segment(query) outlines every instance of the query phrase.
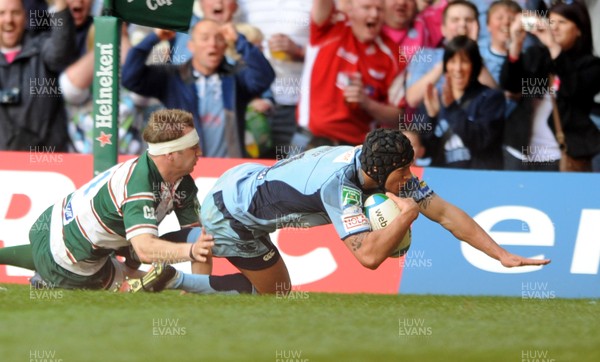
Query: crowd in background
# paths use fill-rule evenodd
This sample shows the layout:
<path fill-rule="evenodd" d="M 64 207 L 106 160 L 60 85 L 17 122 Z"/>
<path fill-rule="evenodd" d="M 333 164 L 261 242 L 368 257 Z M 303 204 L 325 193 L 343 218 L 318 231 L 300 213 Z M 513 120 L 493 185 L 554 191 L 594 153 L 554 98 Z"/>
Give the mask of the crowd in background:
<path fill-rule="evenodd" d="M 591 13 L 583 0 L 278 0 L 196 0 L 188 34 L 124 23 L 121 33 L 121 89 L 119 99 L 119 152 L 136 155 L 146 150 L 140 134 L 150 113 L 159 108 L 180 108 L 192 113 L 205 157 L 286 158 L 309 148 L 327 145 L 359 145 L 370 130 L 377 127 L 402 129 L 412 141 L 418 165 L 475 169 L 557 171 L 564 148 L 570 157 L 588 164 L 593 171 L 600 171 L 600 58 L 595 57 Z M 94 78 L 93 15 L 100 15 L 101 0 L 0 0 L 0 150 L 43 149 L 91 154 L 93 147 L 93 102 L 91 89 Z"/>

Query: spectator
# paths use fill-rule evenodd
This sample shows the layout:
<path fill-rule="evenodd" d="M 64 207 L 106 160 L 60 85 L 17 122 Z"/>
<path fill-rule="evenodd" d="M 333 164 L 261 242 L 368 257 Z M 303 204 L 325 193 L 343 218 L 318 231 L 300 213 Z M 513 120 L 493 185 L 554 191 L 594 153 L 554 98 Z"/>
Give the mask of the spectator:
<path fill-rule="evenodd" d="M 492 4 L 498 0 L 469 0 L 477 7 L 478 11 L 478 18 L 479 24 L 489 24 L 489 12 L 492 7 Z M 491 35 L 489 27 L 482 26 L 478 35 L 478 39 L 477 40 L 481 48 L 482 47 L 488 47 L 491 43 Z M 508 0 L 506 1 L 519 6 L 522 9 L 526 9 L 528 0 Z"/>
<path fill-rule="evenodd" d="M 416 0 L 417 10 L 419 12 L 423 11 L 424 10 L 431 5 L 433 1 L 431 0 Z"/>
<path fill-rule="evenodd" d="M 34 34 L 45 31 L 50 30 L 51 20 L 50 15 L 48 11 L 48 3 L 44 0 L 23 0 L 23 5 L 26 12 L 26 28 Z"/>
<path fill-rule="evenodd" d="M 521 13 L 522 10 L 518 3 L 512 0 L 496 0 L 490 6 L 487 12 L 487 29 L 489 33 L 489 42 L 482 44 L 480 41 L 480 51 L 485 65 L 496 83 L 499 84 L 500 71 L 508 53 L 508 43 L 510 39 L 509 28 L 514 19 L 517 14 Z"/>
<path fill-rule="evenodd" d="M 442 25 L 443 13 L 448 3 L 448 0 L 418 0 L 417 2 L 419 10 L 419 17 L 424 21 L 427 26 L 429 38 L 428 42 L 433 47 L 442 47 L 443 36 L 441 31 Z M 424 6 L 423 2 L 427 2 L 427 6 Z"/>
<path fill-rule="evenodd" d="M 276 75 L 275 81 L 271 86 L 274 103 L 267 112 L 274 148 L 264 156 L 273 158 L 280 157 L 282 153 L 286 153 L 296 128 L 296 108 L 300 95 L 300 86 L 306 46 L 308 42 L 311 0 L 293 0 L 279 1 L 277 7 L 271 6 L 272 1 L 266 0 L 239 0 L 239 20 L 249 23 L 259 28 L 265 36 L 264 56 L 270 61 Z"/>
<path fill-rule="evenodd" d="M 418 131 L 422 133 L 425 142 L 431 139 L 431 135 L 424 134 L 432 131 L 430 127 L 414 129 L 415 124 L 423 123 L 426 116 L 422 103 L 429 84 L 434 84 L 440 93 L 444 82 L 443 61 L 444 48 L 423 48 L 415 54 L 408 65 L 406 77 L 406 102 L 405 117 L 401 120 L 400 128 Z M 444 37 L 442 45 L 457 36 L 464 35 L 476 41 L 479 30 L 479 26 L 477 18 L 477 10 L 472 2 L 465 0 L 455 0 L 445 7 L 442 14 L 442 24 L 440 29 Z M 492 87 L 496 87 L 495 82 L 485 67 L 483 67 L 479 79 L 480 83 Z M 428 154 L 437 148 L 432 145 L 427 145 Z M 443 4 L 437 3 L 438 7 Z"/>
<path fill-rule="evenodd" d="M 411 107 L 418 107 L 423 100 L 428 84 L 431 83 L 441 87 L 443 74 L 442 67 L 442 61 L 444 50 L 439 48 L 426 48 L 414 55 L 412 60 L 407 69 L 407 79 L 406 84 L 407 88 L 406 97 L 407 104 Z M 441 31 L 446 42 L 457 36 L 462 35 L 469 36 L 472 40 L 477 40 L 479 30 L 479 26 L 477 18 L 477 9 L 470 1 L 464 0 L 456 0 L 448 4 L 444 10 Z M 479 78 L 480 82 L 491 87 L 495 87 L 496 85 L 486 69 L 482 67 L 483 71 Z"/>
<path fill-rule="evenodd" d="M 516 15 L 522 12 L 522 10 L 518 3 L 512 0 L 496 0 L 490 6 L 487 12 L 487 28 L 489 32 L 489 38 L 487 42 L 479 41 L 480 52 L 485 66 L 488 69 L 496 84 L 500 84 L 499 78 L 502 67 L 507 57 L 509 40 L 510 40 L 509 28 Z M 505 114 L 505 118 L 508 118 L 516 106 L 516 100 L 517 96 L 509 92 L 505 92 L 506 101 Z"/>
<path fill-rule="evenodd" d="M 261 96 L 254 99 L 249 103 L 245 115 L 245 145 L 248 156 L 254 158 L 265 158 L 272 153 L 272 147 L 271 130 L 266 115 L 272 107 L 274 103 L 273 97 L 271 91 L 267 90 Z M 264 40 L 264 36 L 258 28 L 247 23 L 236 23 L 235 26 L 237 32 L 244 35 L 248 41 L 263 52 L 262 44 Z M 235 52 L 235 47 L 229 46 L 225 56 L 236 61 L 241 60 L 241 56 Z"/>
<path fill-rule="evenodd" d="M 58 86 L 57 76 L 75 56 L 75 32 L 73 19 L 67 8 L 65 0 L 56 0 L 54 17 L 61 22 L 61 26 L 53 26 L 51 30 L 34 36 L 25 28 L 26 18 L 22 0 L 0 0 L 0 54 L 0 146 L 0 150 L 29 150 L 39 147 L 50 147 L 52 151 L 65 151 L 68 143 L 64 105 Z"/>
<path fill-rule="evenodd" d="M 400 68 L 397 59 L 396 48 L 389 39 L 380 37 L 380 33 L 383 22 L 383 0 L 354 0 L 348 14 L 349 21 L 337 21 L 333 0 L 322 1 L 314 0 L 311 16 L 310 35 L 310 61 L 306 62 L 303 77 L 303 88 L 307 92 L 302 94 L 299 106 L 299 125 L 309 129 L 314 136 L 310 146 L 347 144 L 354 145 L 362 143 L 374 120 L 390 124 L 397 124 L 400 113 L 399 107 L 401 94 Z M 293 141 L 294 149 L 299 148 L 303 144 Z"/>
<path fill-rule="evenodd" d="M 92 0 L 66 0 L 68 6 L 75 23 L 76 31 L 76 46 L 79 52 L 79 56 L 83 56 L 86 52 L 87 48 L 86 45 L 88 32 L 93 23 L 93 18 L 91 15 Z"/>
<path fill-rule="evenodd" d="M 428 44 L 429 36 L 427 26 L 424 20 L 417 16 L 417 9 L 416 0 L 385 0 L 384 23 L 381 31 L 390 38 L 399 48 L 400 60 L 408 63 L 414 54 L 423 47 L 430 47 L 434 44 Z"/>
<path fill-rule="evenodd" d="M 398 56 L 401 64 L 408 64 L 411 60 L 414 54 L 420 53 L 426 48 L 433 47 L 435 44 L 430 43 L 430 38 L 428 25 L 422 17 L 417 15 L 417 5 L 416 0 L 385 0 L 384 23 L 381 31 L 393 41 L 398 47 Z M 404 105 L 404 118 L 399 120 L 400 127 L 405 130 L 408 128 L 406 120 L 411 119 L 416 110 Z M 390 125 L 380 124 L 381 127 L 398 127 L 398 125 Z M 406 78 L 406 71 L 401 75 Z"/>
<path fill-rule="evenodd" d="M 246 154 L 244 145 L 245 111 L 249 101 L 263 93 L 270 85 L 274 78 L 274 73 L 268 62 L 257 48 L 248 43 L 244 36 L 237 33 L 231 23 L 221 26 L 217 21 L 204 19 L 195 25 L 188 46 L 193 55 L 191 60 L 181 65 L 146 65 L 146 60 L 153 46 L 163 39 L 173 39 L 173 32 L 159 30 L 149 35 L 139 44 L 131 49 L 122 71 L 122 84 L 132 91 L 145 96 L 156 97 L 168 108 L 177 108 L 193 113 L 196 130 L 199 134 L 204 155 L 208 157 L 241 157 Z M 227 45 L 225 39 L 228 37 L 236 39 L 236 49 L 244 61 L 235 67 L 227 63 L 224 56 Z"/>
<path fill-rule="evenodd" d="M 237 0 L 197 0 L 203 17 L 205 19 L 213 20 L 220 24 L 225 24 L 233 21 L 233 17 L 238 8 Z M 190 34 L 180 33 L 178 32 L 171 41 L 173 45 L 171 53 L 172 53 L 171 59 L 174 64 L 182 64 L 188 61 L 193 56 L 187 46 L 190 40 Z M 198 14 L 194 13 L 193 14 L 190 21 L 190 30 L 193 29 L 196 23 L 202 19 Z M 235 42 L 227 38 L 229 44 Z"/>
<path fill-rule="evenodd" d="M 561 156 L 558 143 L 554 133 L 552 96 L 556 98 L 557 108 L 565 138 L 567 155 L 587 163 L 600 152 L 600 132 L 590 118 L 594 95 L 600 91 L 600 58 L 593 55 L 590 17 L 584 5 L 578 0 L 558 3 L 550 8 L 548 21 L 539 17 L 532 28 L 527 30 L 538 38 L 542 45 L 530 47 L 522 53 L 523 43 L 526 33 L 522 25 L 521 15 L 516 17 L 510 27 L 511 43 L 509 50 L 509 61 L 505 62 L 501 74 L 501 83 L 504 88 L 514 93 L 521 93 L 521 98 L 515 110 L 507 121 L 504 138 L 505 146 L 505 168 L 512 170 L 558 170 L 558 161 Z"/>
<path fill-rule="evenodd" d="M 435 145 L 432 155 L 432 166 L 478 169 L 502 169 L 502 141 L 505 100 L 502 92 L 482 85 L 477 79 L 482 66 L 482 61 L 476 42 L 466 36 L 457 36 L 447 43 L 444 51 L 443 68 L 445 75 L 445 82 L 440 96 L 433 84 L 429 84 L 425 97 L 425 107 L 435 130 L 430 136 L 434 139 L 428 147 Z"/>

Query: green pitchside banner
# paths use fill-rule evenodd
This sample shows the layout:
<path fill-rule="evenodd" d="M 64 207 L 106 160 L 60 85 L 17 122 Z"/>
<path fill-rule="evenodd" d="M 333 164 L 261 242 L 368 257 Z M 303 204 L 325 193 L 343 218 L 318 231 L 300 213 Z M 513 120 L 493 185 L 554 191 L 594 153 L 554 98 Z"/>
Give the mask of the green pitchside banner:
<path fill-rule="evenodd" d="M 192 8 L 195 0 L 113 0 L 108 2 L 114 16 L 116 16 L 127 22 L 158 28 L 172 30 L 182 32 L 187 32 L 192 14 Z"/>
<path fill-rule="evenodd" d="M 93 93 L 94 135 L 94 176 L 111 167 L 117 163 L 119 137 L 118 132 L 119 98 L 119 67 L 120 51 L 119 46 L 121 23 L 120 19 L 108 16 L 94 17 L 95 34 L 94 47 L 94 70 Z"/>

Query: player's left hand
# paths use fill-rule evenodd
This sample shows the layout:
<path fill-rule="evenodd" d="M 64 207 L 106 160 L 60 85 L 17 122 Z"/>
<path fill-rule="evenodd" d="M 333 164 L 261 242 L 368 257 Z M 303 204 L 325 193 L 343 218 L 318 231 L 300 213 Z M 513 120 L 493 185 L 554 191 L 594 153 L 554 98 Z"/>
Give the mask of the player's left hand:
<path fill-rule="evenodd" d="M 417 203 L 411 198 L 401 198 L 390 192 L 386 192 L 386 196 L 395 202 L 398 207 L 403 215 L 407 215 L 409 217 L 414 221 L 419 215 L 419 207 Z"/>
<path fill-rule="evenodd" d="M 214 246 L 214 237 L 206 232 L 203 226 L 200 237 L 192 246 L 191 252 L 195 260 L 199 262 L 207 262 L 207 256 L 211 254 L 212 246 Z"/>
<path fill-rule="evenodd" d="M 549 259 L 534 259 L 521 257 L 521 256 L 509 253 L 505 253 L 507 254 L 500 256 L 500 261 L 504 267 L 513 267 L 533 265 L 547 265 L 552 261 Z"/>

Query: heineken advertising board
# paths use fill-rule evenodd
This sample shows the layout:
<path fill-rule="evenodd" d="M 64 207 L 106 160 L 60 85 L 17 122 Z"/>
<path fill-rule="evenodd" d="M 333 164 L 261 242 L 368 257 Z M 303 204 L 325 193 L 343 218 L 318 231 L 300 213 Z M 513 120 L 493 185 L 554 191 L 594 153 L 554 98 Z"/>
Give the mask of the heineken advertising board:
<path fill-rule="evenodd" d="M 95 17 L 94 22 L 95 29 L 94 56 L 93 106 L 94 122 L 94 176 L 113 166 L 117 162 L 118 144 L 119 84 L 119 58 L 120 20 L 114 17 Z"/>

